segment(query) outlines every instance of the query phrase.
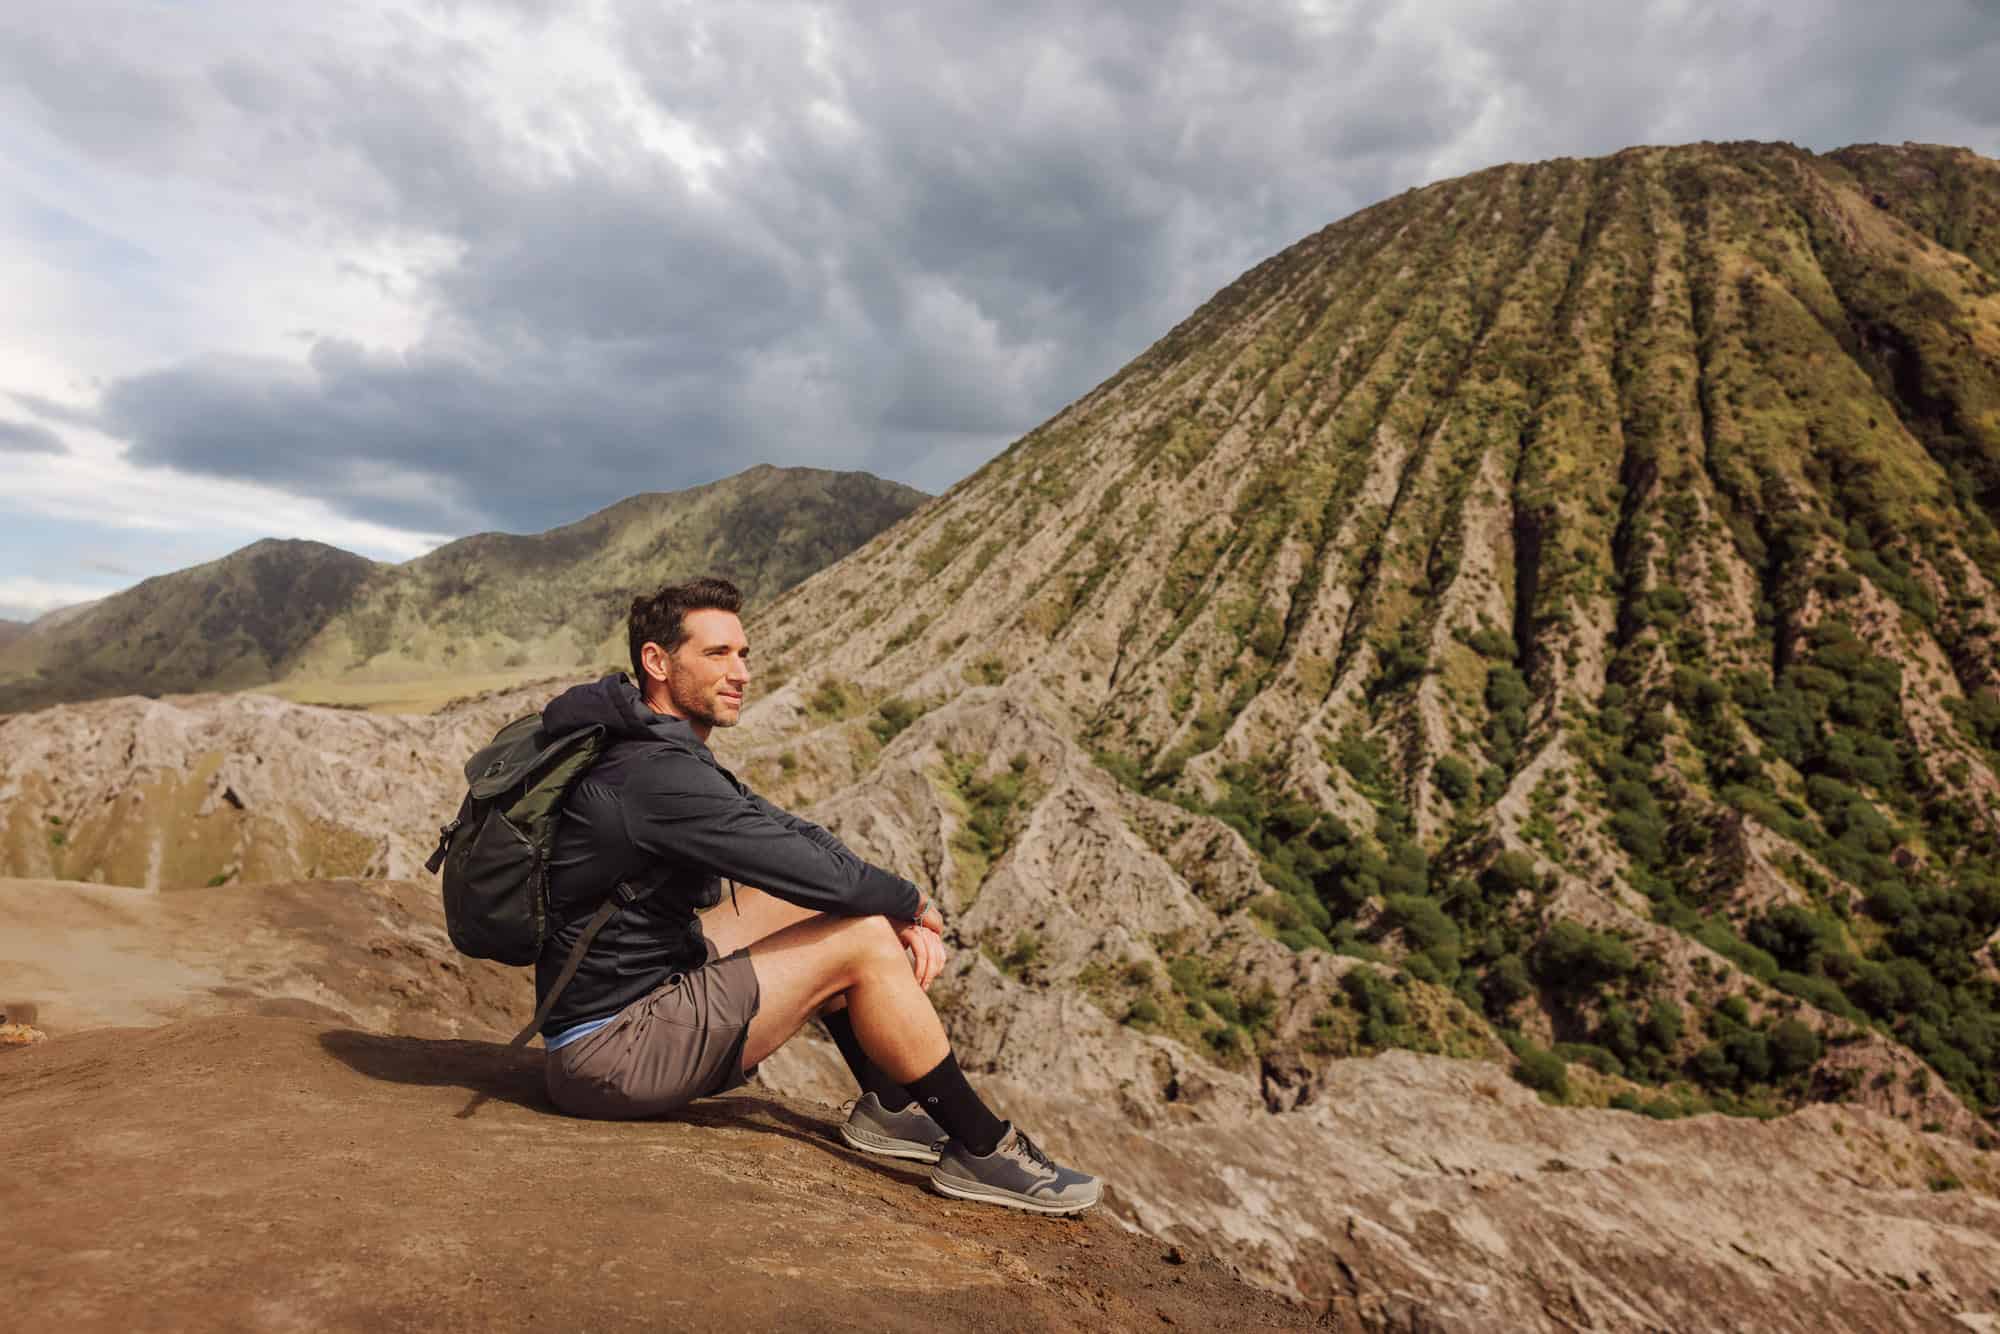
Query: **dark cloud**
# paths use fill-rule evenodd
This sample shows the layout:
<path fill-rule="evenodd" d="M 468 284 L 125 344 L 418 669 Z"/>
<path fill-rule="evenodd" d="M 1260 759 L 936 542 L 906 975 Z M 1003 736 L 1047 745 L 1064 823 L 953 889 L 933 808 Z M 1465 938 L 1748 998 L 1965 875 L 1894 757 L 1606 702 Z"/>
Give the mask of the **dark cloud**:
<path fill-rule="evenodd" d="M 273 363 L 212 361 L 131 378 L 112 386 L 105 396 L 105 422 L 134 441 L 130 454 L 136 462 L 273 484 L 325 499 L 351 512 L 415 531 L 454 531 L 481 519 L 530 528 L 595 507 L 610 496 L 655 488 L 664 476 L 683 482 L 708 481 L 748 465 L 725 448 L 730 432 L 686 385 L 604 381 L 524 362 L 501 374 L 469 362 L 431 354 L 377 355 L 348 343 L 321 340 L 304 369 Z M 673 422 L 681 438 L 663 437 L 662 422 Z"/>
<path fill-rule="evenodd" d="M 0 16 L 0 73 L 70 140 L 94 155 L 116 160 L 141 160 L 183 141 L 191 122 L 185 101 L 171 78 L 150 67 L 144 52 L 120 49 L 105 40 L 109 33 L 76 30 L 76 15 L 47 13 L 40 23 L 37 16 L 17 9 Z"/>
<path fill-rule="evenodd" d="M 0 419 L 0 453 L 66 453 L 68 448 L 54 432 L 40 425 Z"/>
<path fill-rule="evenodd" d="M 12 392 L 8 396 L 32 413 L 47 420 L 78 427 L 95 428 L 99 425 L 97 414 L 92 411 L 62 403 L 44 396 L 23 392 Z"/>
<path fill-rule="evenodd" d="M 445 237 L 454 257 L 426 276 L 436 319 L 417 346 L 389 351 L 320 339 L 302 366 L 201 356 L 111 386 L 102 415 L 141 461 L 322 495 L 351 514 L 428 531 L 549 525 L 638 489 L 694 484 L 763 461 L 863 468 L 940 488 L 1118 367 L 1243 269 L 1308 232 L 1396 190 L 1495 161 L 1602 152 L 1662 138 L 1788 137 L 1818 148 L 1967 127 L 1991 153 L 2000 123 L 1990 68 L 2000 23 L 1986 7 L 1710 5 L 1431 8 L 1372 0 L 1296 11 L 1261 3 L 960 4 L 669 6 L 623 5 L 611 41 L 640 97 L 580 101 L 532 148 L 493 103 L 483 48 L 418 24 L 369 53 L 328 49 L 293 67 L 241 51 L 197 65 L 181 92 L 155 75 L 112 90 L 109 60 L 79 86 L 111 100 L 91 110 L 43 76 L 26 91 L 88 151 L 182 162 L 200 155 L 164 140 L 197 124 L 231 143 L 250 178 L 278 180 L 354 235 Z M 647 145 L 646 123 L 679 127 L 718 158 L 690 175 Z M 559 23 L 546 5 L 495 8 Z"/>
<path fill-rule="evenodd" d="M 1217 23 L 1205 7 L 1136 4 L 1121 8 L 926 6 L 799 40 L 825 12 L 805 6 L 696 16 L 631 5 L 618 34 L 656 114 L 692 127 L 726 157 L 699 181 L 628 143 L 596 142 L 551 173 L 525 173 L 468 92 L 468 50 L 447 44 L 365 68 L 321 68 L 336 137 L 367 162 L 397 223 L 461 238 L 461 258 L 434 276 L 439 346 L 387 357 L 323 342 L 303 369 L 199 360 L 112 386 L 106 420 L 134 441 L 134 460 L 300 488 L 383 522 L 452 526 L 473 512 L 516 527 L 556 521 L 642 486 L 683 486 L 763 460 L 862 467 L 940 487 L 1121 364 L 1234 273 L 1386 183 L 1377 158 L 1433 149 L 1453 132 L 1450 92 L 1418 51 L 1403 50 L 1303 99 L 1292 82 L 1352 51 L 1374 50 L 1367 21 L 1313 33 L 1251 5 Z M 232 101 L 266 107 L 273 86 L 236 61 L 215 74 Z M 1422 114 L 1384 116 L 1390 94 L 1416 94 Z"/>

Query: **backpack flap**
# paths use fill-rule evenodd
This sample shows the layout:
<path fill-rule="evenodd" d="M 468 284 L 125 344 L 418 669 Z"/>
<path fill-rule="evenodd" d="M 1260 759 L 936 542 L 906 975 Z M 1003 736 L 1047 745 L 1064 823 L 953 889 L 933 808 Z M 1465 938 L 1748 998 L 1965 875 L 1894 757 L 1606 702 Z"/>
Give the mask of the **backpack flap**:
<path fill-rule="evenodd" d="M 604 727 L 593 726 L 560 737 L 538 754 L 526 769 L 537 776 L 506 809 L 507 818 L 519 829 L 540 832 L 537 843 L 544 858 L 551 852 L 559 809 L 577 778 L 594 763 L 602 747 Z"/>
<path fill-rule="evenodd" d="M 465 764 L 465 775 L 472 799 L 481 801 L 489 800 L 521 779 L 544 749 L 547 740 L 542 736 L 539 715 L 527 715 L 508 724 L 497 733 L 491 742 L 473 755 Z"/>

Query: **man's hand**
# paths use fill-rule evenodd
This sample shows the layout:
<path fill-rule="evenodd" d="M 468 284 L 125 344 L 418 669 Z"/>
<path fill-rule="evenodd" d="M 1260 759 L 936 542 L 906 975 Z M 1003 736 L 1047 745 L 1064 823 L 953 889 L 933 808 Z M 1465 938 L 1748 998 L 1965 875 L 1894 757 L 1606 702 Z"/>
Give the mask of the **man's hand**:
<path fill-rule="evenodd" d="M 944 967 L 946 952 L 940 935 L 941 919 L 932 907 L 917 921 L 898 925 L 897 936 L 911 956 L 914 974 L 921 988 L 927 991 Z"/>

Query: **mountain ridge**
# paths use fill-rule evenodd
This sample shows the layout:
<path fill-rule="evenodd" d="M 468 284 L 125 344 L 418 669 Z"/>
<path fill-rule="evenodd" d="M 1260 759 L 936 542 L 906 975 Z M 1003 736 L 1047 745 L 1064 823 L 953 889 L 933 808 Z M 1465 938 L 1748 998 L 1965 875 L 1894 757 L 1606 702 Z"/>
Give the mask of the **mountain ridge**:
<path fill-rule="evenodd" d="M 357 683 L 466 677 L 490 685 L 618 656 L 619 624 L 632 587 L 698 573 L 727 560 L 752 601 L 771 595 L 922 503 L 924 493 L 870 476 L 761 465 L 721 481 L 681 491 L 641 493 L 538 535 L 477 533 L 400 564 L 372 561 L 325 544 L 294 539 L 262 538 L 218 560 L 150 579 L 96 603 L 51 613 L 0 644 L 0 711 L 121 693 L 232 689 L 279 684 L 334 696 Z"/>

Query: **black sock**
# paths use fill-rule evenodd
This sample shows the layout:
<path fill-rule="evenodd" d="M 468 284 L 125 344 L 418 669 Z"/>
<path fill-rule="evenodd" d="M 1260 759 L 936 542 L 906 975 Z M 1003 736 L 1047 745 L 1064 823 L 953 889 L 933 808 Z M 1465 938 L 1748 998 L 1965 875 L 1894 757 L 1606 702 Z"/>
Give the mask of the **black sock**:
<path fill-rule="evenodd" d="M 885 1110 L 894 1112 L 905 1109 L 914 1100 L 909 1092 L 886 1075 L 867 1057 L 856 1036 L 847 1010 L 843 1008 L 820 1016 L 821 1020 L 841 1053 L 862 1091 L 874 1093 Z"/>
<path fill-rule="evenodd" d="M 1007 1125 L 994 1115 L 974 1091 L 959 1068 L 954 1054 L 949 1053 L 933 1070 L 907 1085 L 927 1113 L 955 1140 L 974 1156 L 985 1156 L 994 1150 L 1007 1133 Z"/>

